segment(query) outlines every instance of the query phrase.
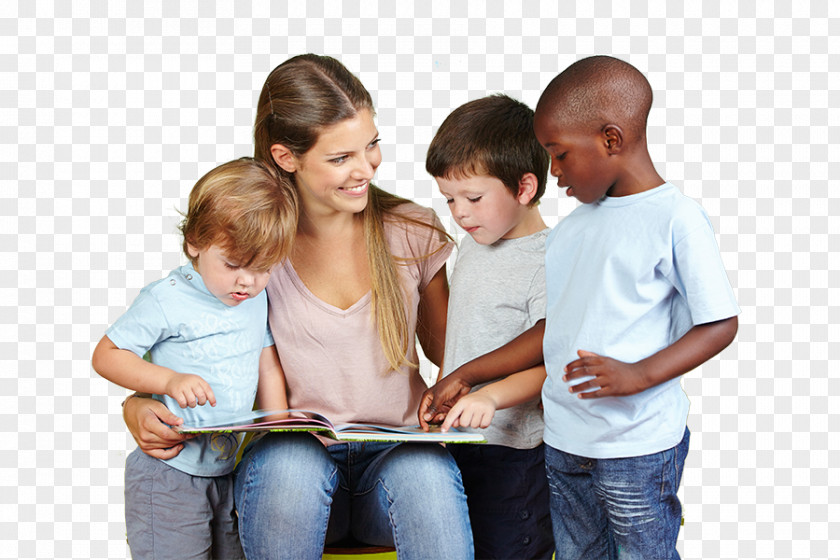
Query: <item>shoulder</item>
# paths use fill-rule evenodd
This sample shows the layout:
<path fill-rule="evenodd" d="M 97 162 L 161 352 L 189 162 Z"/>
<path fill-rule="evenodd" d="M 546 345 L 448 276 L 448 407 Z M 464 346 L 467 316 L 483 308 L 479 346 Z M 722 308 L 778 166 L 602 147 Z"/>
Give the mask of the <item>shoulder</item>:
<path fill-rule="evenodd" d="M 386 224 L 396 225 L 415 224 L 419 223 L 434 226 L 440 225 L 440 221 L 435 212 L 431 208 L 425 207 L 410 201 L 407 201 L 392 208 L 386 212 L 384 220 Z"/>
<path fill-rule="evenodd" d="M 423 246 L 434 245 L 438 246 L 452 243 L 436 213 L 430 208 L 424 207 L 412 202 L 406 202 L 388 210 L 383 217 L 385 236 L 392 242 L 403 240 L 411 245 L 419 244 Z"/>

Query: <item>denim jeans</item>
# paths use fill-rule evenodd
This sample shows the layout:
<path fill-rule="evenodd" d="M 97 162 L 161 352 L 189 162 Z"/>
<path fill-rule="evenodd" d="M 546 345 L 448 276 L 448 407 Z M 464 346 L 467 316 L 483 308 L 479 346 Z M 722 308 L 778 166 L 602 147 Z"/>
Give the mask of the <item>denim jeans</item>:
<path fill-rule="evenodd" d="M 311 434 L 276 433 L 267 435 L 249 445 L 235 473 L 235 499 L 239 517 L 242 546 L 247 557 L 255 559 L 321 559 L 324 545 L 350 536 L 368 544 L 394 546 L 401 560 L 437 558 L 468 559 L 473 557 L 473 545 L 466 500 L 459 470 L 447 450 L 438 444 L 342 443 L 326 447 Z"/>
<path fill-rule="evenodd" d="M 682 441 L 673 448 L 649 455 L 614 459 L 592 459 L 569 454 L 547 446 L 545 452 L 550 494 L 550 504 L 557 559 L 623 559 L 662 560 L 679 559 L 676 544 L 681 522 L 681 508 L 677 493 L 689 445 L 689 432 L 687 428 Z"/>

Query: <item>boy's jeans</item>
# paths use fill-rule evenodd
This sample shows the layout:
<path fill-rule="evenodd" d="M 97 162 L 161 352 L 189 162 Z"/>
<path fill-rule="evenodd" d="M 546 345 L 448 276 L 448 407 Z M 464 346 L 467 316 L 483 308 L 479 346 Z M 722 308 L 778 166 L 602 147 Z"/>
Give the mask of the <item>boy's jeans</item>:
<path fill-rule="evenodd" d="M 342 443 L 326 447 L 310 434 L 277 433 L 267 435 L 249 445 L 235 473 L 235 496 L 240 525 L 240 535 L 246 557 L 263 560 L 281 558 L 300 560 L 321 558 L 324 545 L 351 535 L 368 544 L 396 546 L 399 559 L 448 558 L 462 560 L 473 558 L 473 544 L 465 496 L 459 470 L 446 449 L 438 444 Z"/>
<path fill-rule="evenodd" d="M 557 559 L 625 559 L 662 560 L 679 559 L 676 544 L 681 522 L 681 508 L 677 493 L 689 445 L 689 432 L 687 428 L 682 441 L 673 448 L 649 455 L 615 459 L 590 459 L 566 453 L 545 445 L 546 469 L 549 481 L 551 513 Z"/>

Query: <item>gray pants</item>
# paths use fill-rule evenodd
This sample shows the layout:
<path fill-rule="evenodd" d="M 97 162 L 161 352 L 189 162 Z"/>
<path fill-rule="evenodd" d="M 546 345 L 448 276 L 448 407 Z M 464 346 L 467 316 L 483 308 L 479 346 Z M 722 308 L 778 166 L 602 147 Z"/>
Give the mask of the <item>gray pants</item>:
<path fill-rule="evenodd" d="M 126 459 L 125 484 L 125 513 L 129 546 L 134 559 L 175 559 L 179 560 L 244 559 L 239 539 L 234 503 L 232 474 L 218 477 L 203 477 L 188 475 L 136 449 Z"/>

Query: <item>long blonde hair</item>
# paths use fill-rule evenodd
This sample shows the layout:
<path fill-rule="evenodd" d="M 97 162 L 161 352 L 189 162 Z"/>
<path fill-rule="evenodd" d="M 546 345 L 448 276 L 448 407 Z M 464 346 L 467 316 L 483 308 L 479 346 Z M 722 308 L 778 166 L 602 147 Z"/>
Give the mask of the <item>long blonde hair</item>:
<path fill-rule="evenodd" d="M 254 128 L 255 158 L 273 166 L 283 176 L 294 182 L 294 174 L 284 170 L 275 162 L 270 148 L 277 143 L 283 145 L 296 157 L 300 157 L 313 147 L 322 131 L 365 110 L 375 113 L 371 97 L 358 78 L 333 57 L 310 54 L 304 54 L 292 58 L 277 66 L 268 76 L 259 97 Z M 414 343 L 414 333 L 409 331 L 405 306 L 406 296 L 399 279 L 396 261 L 405 262 L 391 254 L 384 233 L 384 219 L 413 223 L 434 228 L 447 238 L 446 232 L 432 225 L 396 214 L 393 209 L 410 201 L 370 185 L 368 202 L 362 214 L 371 285 L 373 318 L 376 324 L 383 352 L 393 371 L 405 366 L 417 366 L 407 358 L 409 345 Z"/>

